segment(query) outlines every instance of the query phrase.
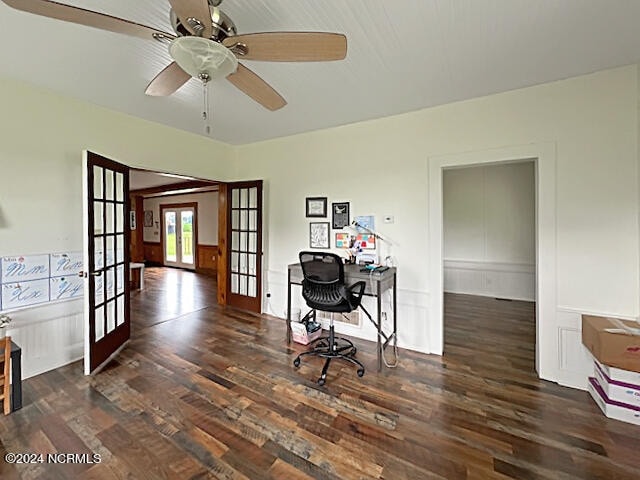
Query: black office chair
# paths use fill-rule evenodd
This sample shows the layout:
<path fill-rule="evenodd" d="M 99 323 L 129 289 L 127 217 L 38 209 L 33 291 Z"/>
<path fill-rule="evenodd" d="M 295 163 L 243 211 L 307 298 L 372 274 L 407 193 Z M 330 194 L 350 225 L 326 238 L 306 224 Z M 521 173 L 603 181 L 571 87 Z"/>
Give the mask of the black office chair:
<path fill-rule="evenodd" d="M 369 313 L 362 307 L 361 302 L 365 287 L 365 282 L 361 281 L 349 286 L 344 285 L 344 268 L 341 257 L 335 254 L 326 252 L 314 252 L 302 251 L 299 255 L 304 277 L 302 284 L 302 295 L 308 305 L 312 310 L 302 319 L 303 323 L 316 322 L 316 310 L 331 312 L 348 313 L 360 307 L 370 317 Z M 332 359 L 341 359 L 352 363 L 359 367 L 357 371 L 358 376 L 363 377 L 365 369 L 362 363 L 353 357 L 357 350 L 351 341 L 335 336 L 332 317 L 328 336 L 318 338 L 312 343 L 316 346 L 311 350 L 299 354 L 293 361 L 295 367 L 299 367 L 301 357 L 307 355 L 319 356 L 327 359 L 317 384 L 325 385 L 328 367 Z"/>

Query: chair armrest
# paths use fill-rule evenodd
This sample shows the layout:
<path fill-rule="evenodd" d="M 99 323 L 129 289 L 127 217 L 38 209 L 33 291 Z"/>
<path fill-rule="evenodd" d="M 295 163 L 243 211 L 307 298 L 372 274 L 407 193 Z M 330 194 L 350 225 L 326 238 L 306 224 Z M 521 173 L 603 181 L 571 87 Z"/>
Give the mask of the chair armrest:
<path fill-rule="evenodd" d="M 344 297 L 353 311 L 360 305 L 366 284 L 365 281 L 359 281 L 345 288 L 345 292 Z"/>
<path fill-rule="evenodd" d="M 358 298 L 359 301 L 363 295 L 366 284 L 366 282 L 361 280 L 347 287 L 347 291 Z M 353 291 L 356 290 L 357 288 L 357 291 Z"/>

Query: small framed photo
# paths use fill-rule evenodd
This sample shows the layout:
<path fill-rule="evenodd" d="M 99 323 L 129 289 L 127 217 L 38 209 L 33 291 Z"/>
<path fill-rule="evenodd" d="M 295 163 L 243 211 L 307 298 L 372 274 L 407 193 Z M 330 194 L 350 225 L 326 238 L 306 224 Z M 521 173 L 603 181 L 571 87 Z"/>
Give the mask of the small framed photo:
<path fill-rule="evenodd" d="M 325 218 L 327 215 L 327 197 L 306 197 L 306 217 L 318 217 Z"/>
<path fill-rule="evenodd" d="M 342 202 L 340 203 L 332 203 L 332 229 L 342 229 L 350 224 L 349 207 L 349 202 Z"/>
<path fill-rule="evenodd" d="M 153 211 L 151 210 L 148 210 L 144 211 L 144 227 L 153 227 Z"/>
<path fill-rule="evenodd" d="M 330 225 L 329 222 L 310 222 L 310 233 L 309 242 L 310 248 L 321 248 L 325 249 L 329 248 L 329 229 Z"/>
<path fill-rule="evenodd" d="M 136 214 L 135 210 L 131 210 L 130 213 L 130 230 L 136 230 L 137 226 L 136 225 Z"/>

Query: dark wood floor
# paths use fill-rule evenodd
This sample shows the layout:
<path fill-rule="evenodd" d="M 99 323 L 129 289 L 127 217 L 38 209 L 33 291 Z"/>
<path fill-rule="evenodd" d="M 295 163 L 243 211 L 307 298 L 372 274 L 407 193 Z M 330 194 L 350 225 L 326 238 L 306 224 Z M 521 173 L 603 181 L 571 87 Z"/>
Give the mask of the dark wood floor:
<path fill-rule="evenodd" d="M 0 479 L 205 479 L 345 479 L 378 478 L 392 479 L 467 478 L 637 479 L 640 474 L 640 428 L 604 418 L 585 393 L 537 380 L 533 372 L 533 313 L 532 304 L 449 295 L 446 299 L 446 354 L 443 358 L 401 351 L 400 367 L 376 374 L 374 345 L 356 339 L 359 355 L 369 370 L 361 380 L 350 366 L 333 365 L 325 388 L 315 384 L 322 360 L 309 360 L 297 371 L 290 363 L 299 347 L 287 348 L 283 341 L 286 325 L 281 321 L 209 306 L 186 313 L 174 320 L 166 320 L 167 311 L 178 307 L 150 292 L 169 291 L 170 273 L 157 272 L 149 277 L 147 293 L 135 295 L 137 325 L 132 343 L 111 366 L 94 378 L 84 377 L 78 363 L 26 380 L 24 409 L 0 420 L 1 452 L 33 452 L 98 453 L 103 461 L 99 464 L 10 466 L 0 461 Z"/>

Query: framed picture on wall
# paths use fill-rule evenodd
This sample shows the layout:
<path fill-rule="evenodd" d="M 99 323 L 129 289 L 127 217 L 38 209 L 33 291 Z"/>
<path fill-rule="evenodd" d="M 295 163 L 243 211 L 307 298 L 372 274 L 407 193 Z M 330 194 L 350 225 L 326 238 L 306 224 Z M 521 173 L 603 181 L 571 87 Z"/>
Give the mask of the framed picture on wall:
<path fill-rule="evenodd" d="M 153 227 L 154 222 L 153 221 L 153 211 L 151 210 L 146 210 L 148 211 L 144 211 L 144 227 Z"/>
<path fill-rule="evenodd" d="M 320 217 L 325 218 L 327 215 L 327 197 L 306 197 L 306 217 Z"/>
<path fill-rule="evenodd" d="M 130 213 L 130 230 L 136 230 L 137 227 L 136 222 L 136 214 L 135 210 L 131 210 Z"/>
<path fill-rule="evenodd" d="M 310 248 L 329 248 L 329 229 L 330 225 L 329 222 L 310 222 L 310 237 L 309 242 Z"/>
<path fill-rule="evenodd" d="M 349 202 L 343 202 L 339 203 L 332 203 L 332 229 L 342 229 L 350 224 L 349 207 Z"/>

